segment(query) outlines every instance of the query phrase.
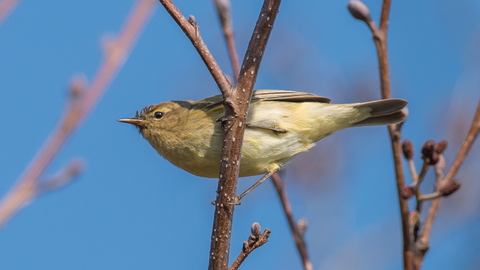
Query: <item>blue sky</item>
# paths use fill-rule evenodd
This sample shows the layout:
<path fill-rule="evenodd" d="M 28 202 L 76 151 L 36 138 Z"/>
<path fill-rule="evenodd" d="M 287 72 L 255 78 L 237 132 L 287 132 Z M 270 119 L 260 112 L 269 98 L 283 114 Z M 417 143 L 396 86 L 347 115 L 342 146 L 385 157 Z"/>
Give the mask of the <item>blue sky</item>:
<path fill-rule="evenodd" d="M 53 174 L 72 158 L 81 157 L 87 161 L 86 170 L 77 180 L 61 190 L 40 197 L 12 219 L 0 233 L 0 269 L 203 269 L 207 268 L 214 209 L 209 202 L 215 198 L 216 180 L 196 177 L 175 167 L 158 155 L 134 128 L 117 122 L 118 118 L 130 117 L 144 106 L 168 100 L 198 100 L 220 92 L 190 42 L 162 7 L 158 7 L 126 63 L 96 108 L 78 132 L 72 137 L 47 171 L 46 176 Z M 101 60 L 101 43 L 104 38 L 118 32 L 134 1 L 26 1 L 21 2 L 0 28 L 0 107 L 3 127 L 0 131 L 0 166 L 4 176 L 0 184 L 2 197 L 19 177 L 58 121 L 65 104 L 69 82 L 73 75 L 83 73 L 91 80 Z M 297 158 L 285 168 L 284 176 L 296 218 L 306 217 L 310 223 L 306 237 L 314 269 L 401 269 L 400 225 L 390 149 L 386 127 L 345 129 L 319 142 L 317 147 Z M 417 148 L 427 139 L 447 139 L 451 143 L 446 153 L 447 165 L 451 163 L 466 133 L 479 99 L 480 41 L 480 2 L 472 0 L 448 1 L 393 1 L 389 31 L 389 54 L 392 82 L 392 96 L 409 100 L 410 117 L 404 126 L 404 137 L 412 140 Z M 255 89 L 286 89 L 310 92 L 331 98 L 334 103 L 367 101 L 380 98 L 375 48 L 368 27 L 351 17 L 346 8 L 347 1 L 300 1 L 283 1 L 257 80 Z M 425 269 L 478 269 L 480 210 L 478 172 L 479 147 L 477 141 L 458 175 L 464 186 L 459 192 L 444 200 L 433 230 L 431 248 L 425 260 Z M 231 249 L 231 262 L 238 255 L 254 221 L 272 230 L 270 241 L 247 258 L 242 269 L 300 269 L 300 261 L 273 185 L 267 182 L 245 198 L 235 212 Z M 225 73 L 231 74 L 230 62 L 212 1 L 173 1 L 186 16 L 194 14 L 204 40 Z M 239 55 L 243 56 L 261 6 L 261 1 L 232 1 L 234 27 Z M 370 8 L 373 18 L 378 21 L 382 1 L 365 1 Z M 240 179 L 238 190 L 242 191 L 254 182 L 254 178 Z M 430 172 L 423 187 L 426 192 L 432 188 L 434 175 Z M 418 167 L 421 163 L 418 152 L 415 158 Z"/>

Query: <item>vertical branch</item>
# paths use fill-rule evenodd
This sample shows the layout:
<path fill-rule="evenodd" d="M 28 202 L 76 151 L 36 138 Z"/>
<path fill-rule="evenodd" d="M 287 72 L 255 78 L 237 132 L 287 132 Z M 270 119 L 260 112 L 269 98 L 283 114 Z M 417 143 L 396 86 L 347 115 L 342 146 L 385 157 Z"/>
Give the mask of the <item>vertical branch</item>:
<path fill-rule="evenodd" d="M 372 31 L 378 57 L 380 77 L 381 94 L 383 99 L 391 99 L 390 80 L 387 46 L 387 33 L 391 0 L 383 0 L 380 25 L 378 30 L 369 13 L 368 7 L 360 1 L 352 1 L 347 5 L 353 17 L 363 21 L 367 24 Z M 398 197 L 400 209 L 403 240 L 403 257 L 404 269 L 410 270 L 413 266 L 413 254 L 411 250 L 411 238 L 408 220 L 409 212 L 407 200 L 402 199 L 401 193 L 405 185 L 405 179 L 403 167 L 401 145 L 401 132 L 394 124 L 388 127 L 393 155 Z"/>
<path fill-rule="evenodd" d="M 197 24 L 193 16 L 187 21 L 171 0 L 159 0 L 161 3 L 191 41 L 205 63 L 218 86 L 224 98 L 225 116 L 223 120 L 224 134 L 217 198 L 215 202 L 215 212 L 211 244 L 209 269 L 227 269 L 234 207 L 233 203 L 235 197 L 244 131 L 248 109 L 260 63 L 279 8 L 281 0 L 265 0 L 245 57 L 237 87 L 233 89 L 201 38 Z"/>
<path fill-rule="evenodd" d="M 79 94 L 75 101 L 66 112 L 53 132 L 14 186 L 0 203 L 0 228 L 33 197 L 35 188 L 39 178 L 56 155 L 71 135 L 85 119 L 106 90 L 125 61 L 140 33 L 152 13 L 156 3 L 152 0 L 138 0 L 123 27 L 119 36 L 116 40 L 111 41 L 106 48 L 106 52 L 103 61 L 90 85 Z M 25 192 L 25 186 L 29 187 L 30 192 Z M 18 200 L 15 204 L 11 204 L 15 198 Z"/>
<path fill-rule="evenodd" d="M 226 269 L 228 266 L 228 257 L 229 251 L 234 208 L 233 204 L 236 193 L 237 181 L 243 140 L 244 130 L 246 123 L 248 108 L 261 61 L 282 0 L 265 0 L 258 19 L 247 50 L 240 73 L 237 86 L 231 96 L 224 97 L 225 117 L 223 122 L 224 126 L 224 138 L 221 158 L 220 177 L 218 185 L 214 220 L 211 243 L 209 269 Z"/>
<path fill-rule="evenodd" d="M 308 270 L 313 268 L 309 257 L 305 242 L 295 223 L 293 216 L 293 212 L 283 183 L 277 172 L 271 176 L 272 181 L 275 186 L 287 218 L 297 248 L 303 262 L 304 268 Z M 235 75 L 235 80 L 238 80 L 239 71 L 240 67 L 234 41 L 233 29 L 231 19 L 231 6 L 229 0 L 213 0 L 216 6 L 228 47 L 233 68 Z M 229 269 L 236 269 L 235 267 L 239 263 L 234 263 Z M 244 257 L 239 256 L 235 262 Z"/>
<path fill-rule="evenodd" d="M 272 181 L 276 188 L 278 194 L 281 201 L 297 248 L 302 260 L 305 269 L 312 269 L 312 265 L 308 255 L 306 244 L 295 224 L 291 207 L 284 185 L 278 173 L 276 173 L 271 176 Z M 216 6 L 228 47 L 233 68 L 235 74 L 234 79 L 238 80 L 239 71 L 240 67 L 234 41 L 233 29 L 231 19 L 231 6 L 229 0 L 213 0 Z"/>
<path fill-rule="evenodd" d="M 409 212 L 407 200 L 402 199 L 401 192 L 405 184 L 405 180 L 402 157 L 401 142 L 401 132 L 392 125 L 388 126 L 388 127 L 393 155 L 398 197 L 399 202 L 402 228 L 403 242 L 403 257 L 404 269 L 412 269 L 413 255 L 411 248 L 411 238 L 408 220 Z M 389 13 L 391 1 L 389 0 L 384 0 L 382 8 L 380 26 L 380 30 L 375 31 L 373 36 L 377 50 L 380 74 L 382 99 L 391 99 L 390 80 L 387 45 L 387 34 L 389 18 Z"/>

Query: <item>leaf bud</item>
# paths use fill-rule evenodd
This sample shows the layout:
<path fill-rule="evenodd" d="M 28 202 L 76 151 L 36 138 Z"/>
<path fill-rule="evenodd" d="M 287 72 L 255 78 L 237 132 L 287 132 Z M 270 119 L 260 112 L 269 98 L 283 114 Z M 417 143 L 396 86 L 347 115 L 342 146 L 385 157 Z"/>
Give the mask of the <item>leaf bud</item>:
<path fill-rule="evenodd" d="M 454 180 L 449 183 L 441 187 L 439 190 L 441 194 L 441 195 L 445 197 L 450 195 L 456 191 L 461 187 L 461 182 L 457 181 L 458 180 Z"/>
<path fill-rule="evenodd" d="M 431 165 L 435 165 L 438 161 L 439 158 L 436 150 L 437 148 L 437 144 L 432 140 L 428 140 L 423 144 L 421 152 L 422 154 L 421 156 L 424 161 L 428 164 Z"/>
<path fill-rule="evenodd" d="M 404 157 L 408 160 L 412 159 L 414 154 L 414 148 L 413 144 L 410 140 L 406 139 L 402 144 L 402 149 Z"/>
<path fill-rule="evenodd" d="M 440 141 L 437 145 L 437 147 L 436 151 L 438 154 L 442 154 L 444 152 L 448 145 L 448 141 L 444 140 Z"/>
<path fill-rule="evenodd" d="M 351 14 L 355 19 L 361 20 L 367 23 L 371 21 L 372 21 L 370 13 L 368 8 L 362 1 L 358 1 L 354 0 L 355 1 L 350 1 L 347 6 L 347 7 Z"/>
<path fill-rule="evenodd" d="M 254 222 L 251 227 L 251 234 L 256 237 L 258 237 L 261 233 L 261 227 L 259 223 L 255 222 Z"/>
<path fill-rule="evenodd" d="M 400 195 L 403 199 L 407 200 L 413 197 L 413 196 L 415 192 L 415 188 L 412 186 L 404 186 L 401 190 Z"/>

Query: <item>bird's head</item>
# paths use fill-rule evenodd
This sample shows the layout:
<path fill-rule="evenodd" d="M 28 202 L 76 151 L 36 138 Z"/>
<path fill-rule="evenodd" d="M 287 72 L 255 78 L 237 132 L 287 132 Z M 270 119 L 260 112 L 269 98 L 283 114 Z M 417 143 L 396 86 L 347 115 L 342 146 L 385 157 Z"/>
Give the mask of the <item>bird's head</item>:
<path fill-rule="evenodd" d="M 169 101 L 153 105 L 147 106 L 140 111 L 140 115 L 137 110 L 135 117 L 131 118 L 118 119 L 119 122 L 131 124 L 138 128 L 138 130 L 147 140 L 151 141 L 152 138 L 156 136 L 161 136 L 166 133 L 170 133 L 183 127 L 188 117 L 189 108 L 191 107 L 191 103 L 184 101 Z"/>

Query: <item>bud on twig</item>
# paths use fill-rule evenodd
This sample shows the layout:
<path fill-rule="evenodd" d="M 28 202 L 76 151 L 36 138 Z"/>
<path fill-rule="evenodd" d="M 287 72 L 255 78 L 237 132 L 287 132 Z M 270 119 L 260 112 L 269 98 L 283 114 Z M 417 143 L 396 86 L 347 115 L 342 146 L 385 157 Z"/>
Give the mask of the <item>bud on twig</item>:
<path fill-rule="evenodd" d="M 258 224 L 260 223 L 254 222 L 251 227 L 251 233 L 253 236 L 258 237 L 261 233 L 261 226 Z"/>
<path fill-rule="evenodd" d="M 188 19 L 188 22 L 194 27 L 196 27 L 196 20 L 194 16 L 195 15 L 190 15 Z"/>
<path fill-rule="evenodd" d="M 401 190 L 400 196 L 404 199 L 407 200 L 413 197 L 413 196 L 415 192 L 415 188 L 412 186 L 404 186 Z"/>
<path fill-rule="evenodd" d="M 422 147 L 421 154 L 422 152 L 422 159 L 429 165 L 435 165 L 438 161 L 439 158 L 436 150 L 437 148 L 437 144 L 432 140 L 427 140 Z"/>
<path fill-rule="evenodd" d="M 297 228 L 298 232 L 303 239 L 304 234 L 308 227 L 308 223 L 306 219 L 304 218 L 300 218 L 297 223 Z"/>
<path fill-rule="evenodd" d="M 361 20 L 367 23 L 367 24 L 371 21 L 372 21 L 370 13 L 368 8 L 363 2 L 359 1 L 350 1 L 347 6 L 347 7 L 351 14 L 355 19 Z"/>
<path fill-rule="evenodd" d="M 231 22 L 230 18 L 231 18 L 230 12 L 231 14 L 231 5 L 229 0 L 214 0 L 222 25 L 230 27 Z"/>
<path fill-rule="evenodd" d="M 414 148 L 413 144 L 410 140 L 406 139 L 402 144 L 402 149 L 404 157 L 408 160 L 412 159 L 414 154 Z"/>
<path fill-rule="evenodd" d="M 452 180 L 451 182 L 441 187 L 439 190 L 441 194 L 441 195 L 445 197 L 450 195 L 456 191 L 461 187 L 461 183 L 460 182 L 456 180 Z"/>
<path fill-rule="evenodd" d="M 444 140 L 440 141 L 437 145 L 437 147 L 436 151 L 438 154 L 442 154 L 446 149 L 448 145 L 448 141 Z"/>
<path fill-rule="evenodd" d="M 77 99 L 85 88 L 87 83 L 87 79 L 85 75 L 84 74 L 80 74 L 75 76 L 71 79 L 70 86 L 70 95 L 73 100 Z"/>

